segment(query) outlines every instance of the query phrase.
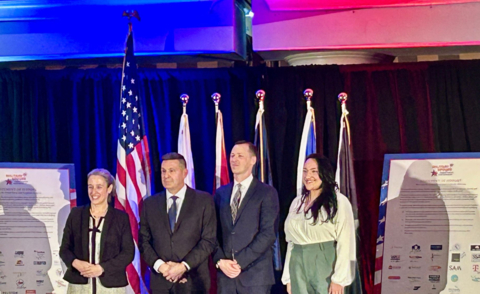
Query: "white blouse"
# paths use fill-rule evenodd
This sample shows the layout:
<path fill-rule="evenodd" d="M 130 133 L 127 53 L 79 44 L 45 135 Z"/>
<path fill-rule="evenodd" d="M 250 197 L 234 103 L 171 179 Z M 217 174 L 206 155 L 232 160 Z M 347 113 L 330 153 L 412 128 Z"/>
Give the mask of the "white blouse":
<path fill-rule="evenodd" d="M 284 269 L 282 277 L 282 284 L 290 283 L 289 264 L 292 250 L 295 244 L 302 245 L 321 243 L 331 241 L 336 241 L 336 258 L 334 272 L 331 278 L 331 282 L 344 286 L 350 285 L 355 277 L 356 258 L 355 235 L 355 227 L 352 209 L 351 205 L 347 197 L 336 191 L 338 207 L 337 213 L 333 220 L 325 223 L 320 222 L 322 219 L 326 219 L 327 213 L 323 206 L 319 214 L 319 218 L 316 225 L 310 225 L 314 222 L 310 209 L 305 217 L 304 210 L 304 205 L 301 201 L 301 196 L 297 196 L 292 202 L 285 224 L 285 230 L 286 240 L 288 244 Z"/>

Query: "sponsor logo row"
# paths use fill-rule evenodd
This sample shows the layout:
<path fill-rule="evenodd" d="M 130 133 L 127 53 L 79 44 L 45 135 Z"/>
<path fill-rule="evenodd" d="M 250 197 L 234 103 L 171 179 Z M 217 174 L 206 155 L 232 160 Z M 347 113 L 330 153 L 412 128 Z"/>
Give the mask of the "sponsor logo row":
<path fill-rule="evenodd" d="M 15 262 L 15 266 L 25 266 L 25 264 L 23 260 L 20 259 Z M 33 261 L 33 265 L 47 265 L 47 262 L 45 261 Z M 5 266 L 6 263 L 4 261 L 0 261 L 0 267 L 3 266 Z"/>
<path fill-rule="evenodd" d="M 419 283 L 423 281 L 423 278 L 420 276 L 407 276 L 406 279 L 411 283 Z M 428 282 L 431 283 L 440 283 L 440 275 L 428 275 Z M 402 280 L 402 276 L 388 276 L 388 280 L 399 281 L 397 280 Z M 450 280 L 453 282 L 457 282 L 460 280 L 459 279 L 458 275 L 454 274 L 450 276 Z M 472 281 L 480 283 L 480 276 L 471 275 L 471 279 Z"/>
<path fill-rule="evenodd" d="M 460 262 L 462 258 L 463 258 L 468 255 L 464 252 L 465 253 L 451 253 L 451 262 Z M 412 262 L 417 262 L 417 261 L 422 259 L 424 257 L 421 255 L 415 255 L 409 254 L 408 257 L 411 263 Z M 390 260 L 390 262 L 392 262 L 396 263 L 401 262 L 402 258 L 401 255 L 397 254 L 395 255 L 391 255 Z M 471 256 L 471 262 L 479 262 L 480 264 L 480 253 L 472 253 Z M 432 253 L 430 257 L 430 258 L 432 262 L 441 257 L 443 255 L 439 254 Z"/>
<path fill-rule="evenodd" d="M 414 244 L 411 248 L 411 252 L 409 253 L 419 253 L 422 251 L 422 247 L 418 244 Z M 443 249 L 443 245 L 437 244 L 434 244 L 430 245 L 430 250 L 433 251 L 442 251 Z M 476 251 L 480 252 L 480 244 L 473 244 L 475 245 L 470 245 L 470 251 Z M 457 243 L 458 244 L 454 244 L 450 250 L 451 251 L 460 251 L 462 247 L 461 245 Z M 403 246 L 394 245 L 390 247 L 392 248 L 390 249 L 403 249 Z"/>
<path fill-rule="evenodd" d="M 33 252 L 34 256 L 38 259 L 43 259 L 45 256 L 45 251 L 37 250 L 33 250 Z M 25 256 L 25 251 L 23 250 L 16 250 L 15 252 L 14 250 L 13 256 L 16 258 L 24 258 Z M 0 257 L 2 257 L 4 256 L 4 252 L 2 251 L 0 251 Z"/>

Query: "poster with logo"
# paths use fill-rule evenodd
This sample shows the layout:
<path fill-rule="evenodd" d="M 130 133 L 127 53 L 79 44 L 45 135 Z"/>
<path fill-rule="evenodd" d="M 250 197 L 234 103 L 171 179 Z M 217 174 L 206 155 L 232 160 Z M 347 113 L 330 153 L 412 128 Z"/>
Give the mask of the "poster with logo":
<path fill-rule="evenodd" d="M 382 182 L 377 245 L 375 284 L 376 293 L 400 294 L 427 293 L 432 294 L 445 293 L 480 294 L 480 213 L 479 209 L 480 169 L 480 153 L 446 153 L 444 154 L 398 154 L 385 156 L 384 171 Z"/>
<path fill-rule="evenodd" d="M 59 249 L 64 225 L 70 211 L 70 207 L 75 204 L 74 168 L 73 164 L 45 164 L 23 163 L 0 163 L 0 293 L 31 294 L 65 293 L 68 285 L 63 279 L 65 268 L 59 256 Z"/>

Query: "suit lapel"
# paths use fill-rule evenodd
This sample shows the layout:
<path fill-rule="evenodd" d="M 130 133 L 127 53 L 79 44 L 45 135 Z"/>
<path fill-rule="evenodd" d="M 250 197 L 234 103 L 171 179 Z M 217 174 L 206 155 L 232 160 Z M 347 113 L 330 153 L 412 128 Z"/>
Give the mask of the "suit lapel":
<path fill-rule="evenodd" d="M 167 229 L 170 234 L 172 234 L 170 227 L 167 210 L 167 205 L 166 192 L 162 191 L 157 199 L 157 205 L 156 205 L 160 212 L 160 219 L 161 225 L 162 225 Z"/>
<path fill-rule="evenodd" d="M 100 259 L 103 255 L 103 254 L 105 246 L 106 238 L 108 238 L 111 227 L 114 222 L 113 217 L 114 219 L 114 209 L 113 207 L 109 205 L 108 210 L 103 221 L 103 227 L 101 231 L 100 254 Z"/>
<path fill-rule="evenodd" d="M 221 212 L 222 218 L 225 219 L 227 224 L 231 227 L 233 226 L 232 219 L 232 213 L 230 203 L 231 203 L 231 199 L 233 188 L 233 182 L 227 184 L 225 191 L 226 194 L 222 197 L 221 202 L 222 200 Z"/>
<path fill-rule="evenodd" d="M 89 261 L 89 235 L 90 209 L 90 205 L 88 205 L 83 207 L 83 210 L 81 216 L 81 222 L 82 230 L 81 228 L 82 236 L 82 246 L 83 260 L 88 261 Z"/>
<path fill-rule="evenodd" d="M 195 193 L 193 189 L 192 189 L 187 186 L 187 188 L 179 214 L 174 228 L 174 232 L 177 232 L 178 229 L 180 224 L 188 213 L 193 208 L 194 202 Z"/>
<path fill-rule="evenodd" d="M 241 202 L 240 206 L 237 213 L 236 222 L 237 222 L 245 208 L 248 205 L 248 201 L 251 199 L 255 192 L 258 182 L 259 181 L 255 178 L 254 177 L 244 197 Z"/>

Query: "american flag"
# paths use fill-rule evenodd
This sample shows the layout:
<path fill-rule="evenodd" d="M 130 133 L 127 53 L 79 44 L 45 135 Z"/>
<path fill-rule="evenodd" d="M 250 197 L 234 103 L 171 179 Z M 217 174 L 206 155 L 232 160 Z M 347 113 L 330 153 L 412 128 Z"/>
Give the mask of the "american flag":
<path fill-rule="evenodd" d="M 145 272 L 145 267 L 141 265 L 141 260 L 138 248 L 138 234 L 141 209 L 144 197 L 150 194 L 150 171 L 149 154 L 147 137 L 144 132 L 143 121 L 143 117 L 141 113 L 141 106 L 138 88 L 137 69 L 133 51 L 133 33 L 130 28 L 125 51 L 125 55 L 123 63 L 120 104 L 120 113 L 119 132 L 117 152 L 117 173 L 116 177 L 117 187 L 116 191 L 117 195 L 115 202 L 115 207 L 124 211 L 129 215 L 130 223 L 135 244 L 135 255 L 134 260 L 127 268 L 127 272 L 129 283 L 129 288 L 127 289 L 129 293 L 149 293 L 145 285 L 142 272 Z"/>

